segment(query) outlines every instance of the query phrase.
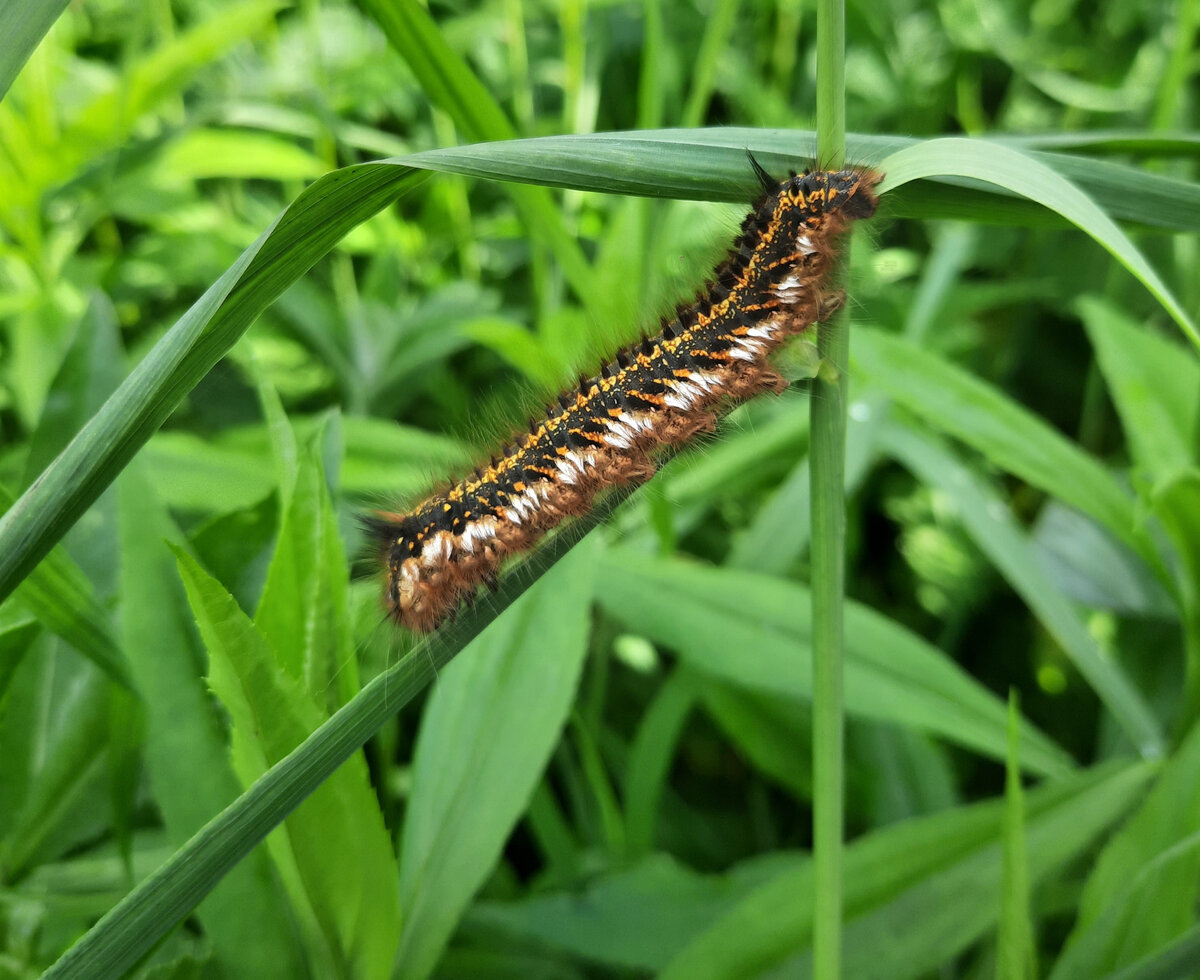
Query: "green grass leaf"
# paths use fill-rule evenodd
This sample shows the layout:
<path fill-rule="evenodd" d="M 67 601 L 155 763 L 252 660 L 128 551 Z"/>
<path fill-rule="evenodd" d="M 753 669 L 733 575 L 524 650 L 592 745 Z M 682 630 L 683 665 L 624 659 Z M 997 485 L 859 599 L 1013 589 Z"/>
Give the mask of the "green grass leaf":
<path fill-rule="evenodd" d="M 1138 690 L 1114 662 L 1106 657 L 1087 630 L 1076 608 L 1054 584 L 999 494 L 928 435 L 901 424 L 890 425 L 881 445 L 928 486 L 936 489 L 950 498 L 967 532 L 1054 637 L 1141 753 L 1151 758 L 1162 753 L 1164 740 L 1160 724 Z"/>
<path fill-rule="evenodd" d="M 624 791 L 626 842 L 630 853 L 635 856 L 649 853 L 653 847 L 659 805 L 682 732 L 697 700 L 697 681 L 693 672 L 681 667 L 661 684 L 643 714 L 631 744 L 625 775 Z"/>
<path fill-rule="evenodd" d="M 938 139 L 895 153 L 880 163 L 887 176 L 878 191 L 883 194 L 912 180 L 934 176 L 958 176 L 994 183 L 1059 213 L 1088 234 L 1109 252 L 1141 282 L 1196 346 L 1200 348 L 1200 332 L 1168 288 L 1134 245 L 1106 213 L 1078 187 L 1030 155 L 1001 146 L 963 139 Z"/>
<path fill-rule="evenodd" d="M 1111 303 L 1096 297 L 1084 296 L 1075 301 L 1125 431 L 1134 460 L 1151 481 L 1195 462 L 1200 438 L 1200 362 L 1193 352 L 1136 324 Z"/>
<path fill-rule="evenodd" d="M 857 329 L 852 354 L 854 369 L 931 427 L 954 436 L 986 456 L 995 465 L 1015 475 L 1095 519 L 1165 577 L 1158 553 L 1142 529 L 1133 497 L 1100 462 L 1054 430 L 1045 422 L 998 390 L 942 358 L 898 337 L 867 328 Z"/>
<path fill-rule="evenodd" d="M 992 801 L 914 819 L 872 833 L 848 846 L 845 867 L 845 976 L 847 980 L 894 979 L 924 975 L 995 925 L 1000 910 L 997 899 L 1002 873 L 1002 801 Z M 688 946 L 659 974 L 660 980 L 731 980 L 738 977 L 767 975 L 799 980 L 810 976 L 812 869 L 807 861 L 762 886 Z M 1038 882 L 1052 876 L 1133 805 L 1152 772 L 1147 764 L 1119 766 L 1079 773 L 1031 791 L 1027 799 L 1027 834 L 1031 881 Z"/>
<path fill-rule="evenodd" d="M 604 555 L 597 590 L 599 601 L 613 615 L 635 630 L 675 650 L 688 665 L 734 684 L 791 699 L 811 697 L 809 596 L 806 590 L 793 583 L 732 569 L 711 568 L 677 559 L 651 559 L 622 548 Z M 1006 753 L 1006 713 L 1002 704 L 940 652 L 903 628 L 855 602 L 846 607 L 846 706 L 851 715 L 893 722 L 938 735 L 1000 760 Z M 1022 729 L 1027 748 L 1022 761 L 1035 772 L 1061 774 L 1071 766 L 1068 756 L 1028 724 Z"/>
<path fill-rule="evenodd" d="M 1077 921 L 1050 979 L 1061 980 L 1097 976 L 1125 967 L 1183 937 L 1195 923 L 1194 908 L 1200 893 L 1200 727 L 1196 727 L 1163 769 L 1142 804 L 1102 851 L 1084 885 Z"/>
<path fill-rule="evenodd" d="M 397 977 L 421 979 L 431 974 L 463 910 L 496 862 L 514 824 L 528 804 L 573 703 L 587 645 L 595 548 L 582 546 L 559 566 L 554 592 L 544 587 L 532 590 L 476 644 L 470 656 L 460 659 L 443 673 L 424 715 L 413 762 L 413 788 L 402 837 L 400 885 L 403 935 L 397 958 Z"/>
<path fill-rule="evenodd" d="M 668 854 L 651 854 L 631 867 L 618 869 L 590 880 L 581 888 L 537 894 L 516 902 L 480 901 L 468 912 L 467 925 L 502 935 L 509 943 L 534 943 L 615 968 L 652 972 L 663 968 L 679 951 L 761 885 L 801 859 L 782 853 L 746 861 L 719 875 L 702 875 L 682 865 Z"/>
<path fill-rule="evenodd" d="M 1030 895 L 1025 820 L 1024 790 L 1021 781 L 1019 731 L 1019 701 L 1015 691 L 1009 691 L 1009 752 L 1006 759 L 1005 804 L 1002 834 L 1003 854 L 1001 889 L 1001 906 L 996 945 L 996 980 L 1033 980 L 1037 974 L 1033 927 L 1030 915 Z"/>
<path fill-rule="evenodd" d="M 45 3 L 38 0 L 9 0 L 0 6 L 0 36 L 5 38 L 5 44 L 0 47 L 0 101 L 4 97 L 16 76 L 42 38 L 67 6 L 69 0 L 51 0 Z"/>

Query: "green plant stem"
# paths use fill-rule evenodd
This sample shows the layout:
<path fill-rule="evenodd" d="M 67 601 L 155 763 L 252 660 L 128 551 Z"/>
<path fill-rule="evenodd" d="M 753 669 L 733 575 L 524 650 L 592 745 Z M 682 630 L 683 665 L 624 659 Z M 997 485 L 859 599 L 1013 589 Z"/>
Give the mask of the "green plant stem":
<path fill-rule="evenodd" d="M 844 812 L 843 622 L 845 511 L 844 489 L 847 379 L 849 345 L 848 322 L 841 311 L 818 327 L 818 349 L 824 365 L 815 381 L 811 401 L 811 460 L 813 651 L 813 760 L 814 794 L 813 841 L 816 897 L 813 908 L 813 975 L 816 980 L 839 980 L 841 969 L 842 863 Z M 844 9 L 842 0 L 820 0 L 817 10 L 817 159 L 822 167 L 840 168 L 845 154 L 844 75 Z M 833 288 L 841 287 L 841 267 L 833 269 Z"/>

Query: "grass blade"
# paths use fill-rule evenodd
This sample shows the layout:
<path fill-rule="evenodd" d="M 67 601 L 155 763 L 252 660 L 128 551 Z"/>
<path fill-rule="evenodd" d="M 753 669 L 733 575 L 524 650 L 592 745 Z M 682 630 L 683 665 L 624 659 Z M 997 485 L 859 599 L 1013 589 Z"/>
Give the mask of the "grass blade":
<path fill-rule="evenodd" d="M 39 42 L 67 6 L 69 0 L 6 0 L 0 7 L 0 37 L 5 38 L 5 43 L 0 48 L 0 101 L 4 97 L 13 81 Z"/>
<path fill-rule="evenodd" d="M 888 174 L 879 191 L 886 192 L 913 180 L 938 175 L 950 175 L 991 182 L 1037 202 L 1058 213 L 1086 232 L 1141 281 L 1193 343 L 1200 349 L 1200 330 L 1135 246 L 1106 213 L 1082 191 L 1046 165 L 1026 154 L 1000 145 L 956 138 L 933 140 L 891 155 L 880 166 Z"/>

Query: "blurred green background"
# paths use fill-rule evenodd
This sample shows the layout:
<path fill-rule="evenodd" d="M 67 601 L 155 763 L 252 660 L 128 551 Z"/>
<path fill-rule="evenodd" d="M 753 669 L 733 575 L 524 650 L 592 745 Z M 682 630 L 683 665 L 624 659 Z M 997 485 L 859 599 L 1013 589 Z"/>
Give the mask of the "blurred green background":
<path fill-rule="evenodd" d="M 693 294 L 735 233 L 753 184 L 742 149 L 763 140 L 779 173 L 811 158 L 816 50 L 813 5 L 725 0 L 233 3 L 83 0 L 57 19 L 0 102 L 0 481 L 6 506 L 30 485 L 140 362 L 285 210 L 348 233 L 326 256 L 281 231 L 271 241 L 291 267 L 258 267 L 232 297 L 287 287 L 183 401 L 0 610 L 0 977 L 34 977 L 210 818 L 413 644 L 381 618 L 379 574 L 361 548 L 356 513 L 405 505 L 494 446 L 560 386 Z M 1200 360 L 1160 302 L 1089 237 L 1041 208 L 954 177 L 902 187 L 851 245 L 846 977 L 1195 977 L 1200 959 Z M 566 559 L 273 835 L 142 961 L 139 975 L 159 977 L 804 977 L 809 973 L 808 386 L 739 408 Z M 1006 144 L 1073 180 L 1119 220 L 1186 312 L 1200 310 L 1196 35 L 1200 1 L 890 0 L 847 8 L 847 129 L 866 136 L 1029 135 Z M 613 190 L 542 189 L 446 174 L 400 176 L 379 213 L 339 223 L 330 183 L 296 200 L 321 174 L 354 164 L 487 140 L 703 125 L 784 132 L 683 134 L 597 154 L 594 170 L 514 144 L 510 154 L 532 182 Z M 850 141 L 851 162 L 877 165 L 902 141 Z"/>

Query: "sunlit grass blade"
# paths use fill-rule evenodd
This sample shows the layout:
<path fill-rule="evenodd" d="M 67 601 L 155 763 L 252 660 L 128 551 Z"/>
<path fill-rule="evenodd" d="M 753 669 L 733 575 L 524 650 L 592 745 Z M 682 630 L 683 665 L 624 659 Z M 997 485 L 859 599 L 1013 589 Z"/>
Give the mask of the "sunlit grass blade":
<path fill-rule="evenodd" d="M 11 0 L 0 6 L 0 36 L 6 40 L 0 47 L 0 101 L 4 97 L 14 79 L 39 42 L 67 6 L 70 0 Z"/>
<path fill-rule="evenodd" d="M 1149 291 L 1195 345 L 1200 348 L 1200 331 L 1166 285 L 1126 235 L 1102 209 L 1075 185 L 1030 155 L 1003 146 L 964 139 L 949 138 L 933 140 L 893 154 L 880 163 L 887 176 L 879 191 L 883 193 L 917 179 L 939 176 L 956 176 L 991 182 L 1037 202 L 1062 215 L 1088 234 L 1130 271 Z"/>

